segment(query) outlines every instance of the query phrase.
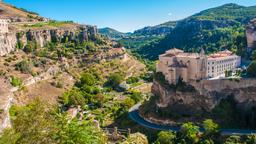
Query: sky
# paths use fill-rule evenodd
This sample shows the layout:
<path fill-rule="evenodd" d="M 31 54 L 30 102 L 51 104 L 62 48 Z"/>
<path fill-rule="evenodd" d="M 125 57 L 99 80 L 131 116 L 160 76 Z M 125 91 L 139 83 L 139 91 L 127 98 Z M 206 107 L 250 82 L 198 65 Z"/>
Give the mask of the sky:
<path fill-rule="evenodd" d="M 247 6 L 251 6 L 256 5 L 256 0 L 3 0 L 7 3 L 36 12 L 45 17 L 57 20 L 71 20 L 83 24 L 97 25 L 99 28 L 108 27 L 113 28 L 122 32 L 132 32 L 143 27 L 156 25 L 172 20 L 178 20 L 182 19 L 206 9 L 211 8 L 222 5 L 228 3 L 236 3 L 240 5 Z"/>

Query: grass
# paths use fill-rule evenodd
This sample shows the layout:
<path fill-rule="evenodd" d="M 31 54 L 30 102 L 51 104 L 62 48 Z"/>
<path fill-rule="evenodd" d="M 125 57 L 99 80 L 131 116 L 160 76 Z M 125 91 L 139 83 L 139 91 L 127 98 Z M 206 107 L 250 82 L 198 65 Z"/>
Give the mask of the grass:
<path fill-rule="evenodd" d="M 70 21 L 51 21 L 47 22 L 41 22 L 30 25 L 26 24 L 22 25 L 27 28 L 40 28 L 46 26 L 59 27 L 67 24 L 71 24 L 74 22 Z"/>

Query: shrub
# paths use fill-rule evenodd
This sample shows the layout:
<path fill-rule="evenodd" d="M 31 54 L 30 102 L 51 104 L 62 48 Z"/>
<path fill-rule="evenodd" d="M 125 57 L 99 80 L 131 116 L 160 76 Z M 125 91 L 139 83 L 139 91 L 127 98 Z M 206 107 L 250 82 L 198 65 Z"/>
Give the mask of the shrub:
<path fill-rule="evenodd" d="M 12 75 L 10 82 L 12 86 L 17 87 L 21 86 L 22 84 L 22 80 L 20 78 L 14 77 Z"/>
<path fill-rule="evenodd" d="M 141 101 L 143 97 L 141 93 L 137 91 L 133 91 L 131 95 L 130 94 L 130 98 L 134 100 L 136 104 L 137 103 Z"/>
<path fill-rule="evenodd" d="M 66 106 L 78 105 L 82 106 L 85 105 L 86 101 L 86 100 L 83 95 L 81 91 L 78 90 L 80 89 L 73 89 L 69 91 L 68 91 L 63 94 L 61 98 L 61 102 Z"/>
<path fill-rule="evenodd" d="M 250 76 L 255 77 L 256 75 L 256 61 L 252 61 L 247 70 L 247 74 Z"/>
<path fill-rule="evenodd" d="M 30 63 L 28 61 L 24 60 L 20 62 L 15 65 L 16 69 L 17 70 L 21 71 L 23 73 L 31 73 L 32 72 Z"/>
<path fill-rule="evenodd" d="M 106 84 L 108 86 L 113 88 L 117 88 L 119 85 L 120 84 L 121 84 L 124 79 L 124 75 L 123 77 L 120 73 L 115 73 L 110 75 Z"/>
<path fill-rule="evenodd" d="M 159 132 L 157 136 L 158 136 L 156 143 L 161 144 L 175 144 L 176 134 L 173 132 L 166 131 L 163 131 Z"/>
<path fill-rule="evenodd" d="M 30 53 L 35 51 L 38 47 L 37 43 L 33 41 L 32 43 L 32 41 L 28 41 L 27 45 L 24 47 L 23 51 L 26 53 Z"/>
<path fill-rule="evenodd" d="M 85 73 L 81 75 L 79 86 L 80 84 L 80 86 L 87 85 L 91 86 L 95 84 L 96 83 L 96 79 L 95 78 L 92 74 L 88 73 Z"/>
<path fill-rule="evenodd" d="M 128 78 L 126 82 L 128 83 L 126 84 L 130 84 L 134 83 L 139 82 L 139 78 L 137 77 L 132 77 Z"/>

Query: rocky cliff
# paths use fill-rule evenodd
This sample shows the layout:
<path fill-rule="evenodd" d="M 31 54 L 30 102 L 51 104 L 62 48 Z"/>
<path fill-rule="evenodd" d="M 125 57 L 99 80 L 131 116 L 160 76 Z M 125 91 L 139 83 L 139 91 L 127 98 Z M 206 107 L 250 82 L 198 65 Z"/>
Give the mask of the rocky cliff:
<path fill-rule="evenodd" d="M 67 26 L 54 27 L 46 28 L 43 27 L 39 28 L 19 28 L 16 23 L 15 25 L 14 23 L 9 31 L 9 33 L 0 34 L 0 56 L 6 55 L 7 54 L 15 50 L 17 43 L 17 42 L 21 43 L 23 48 L 29 41 L 31 41 L 36 42 L 40 47 L 44 47 L 47 43 L 52 42 L 60 42 L 65 40 L 72 41 L 86 41 L 90 39 L 94 39 L 98 34 L 98 31 L 96 26 L 83 25 L 74 24 Z"/>
<path fill-rule="evenodd" d="M 236 101 L 241 104 L 245 103 L 256 102 L 256 79 L 244 79 L 236 80 L 222 79 L 217 80 L 203 80 L 199 82 L 194 82 L 190 84 L 193 89 L 189 90 L 185 88 L 187 90 L 177 90 L 177 88 L 172 88 L 166 85 L 165 86 L 156 81 L 155 80 L 152 89 L 153 93 L 159 96 L 158 105 L 160 107 L 171 107 L 181 112 L 181 113 L 194 114 L 205 110 L 210 111 L 214 108 L 219 104 L 221 100 L 226 98 L 229 96 L 233 96 Z"/>
<path fill-rule="evenodd" d="M 253 19 L 250 23 L 246 28 L 247 44 L 248 50 L 249 52 L 255 49 L 256 47 L 256 19 Z"/>
<path fill-rule="evenodd" d="M 60 42 L 63 40 L 68 39 L 68 41 L 76 41 L 74 40 L 86 41 L 90 39 L 88 38 L 94 38 L 98 34 L 97 29 L 95 26 L 76 25 L 76 26 L 69 27 L 67 28 L 63 27 L 50 29 L 39 29 L 34 30 L 30 29 L 26 30 L 22 30 L 18 31 L 19 37 L 17 34 L 17 39 L 21 41 L 24 45 L 25 44 L 29 41 L 34 41 L 42 47 L 46 45 L 49 42 Z"/>
<path fill-rule="evenodd" d="M 15 33 L 7 33 L 3 34 L 0 34 L 0 56 L 2 56 L 6 54 L 10 53 L 10 52 L 15 50 L 16 42 L 17 42 L 16 35 Z"/>

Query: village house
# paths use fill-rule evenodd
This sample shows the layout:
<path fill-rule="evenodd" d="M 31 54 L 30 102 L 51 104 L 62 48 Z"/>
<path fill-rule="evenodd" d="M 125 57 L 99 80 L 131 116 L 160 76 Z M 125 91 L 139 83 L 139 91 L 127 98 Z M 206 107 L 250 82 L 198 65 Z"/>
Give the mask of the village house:
<path fill-rule="evenodd" d="M 157 69 L 156 67 L 157 72 L 162 72 L 168 82 L 176 84 L 181 76 L 184 82 L 196 81 L 199 80 L 216 77 L 223 75 L 225 75 L 225 71 L 229 71 L 239 67 L 241 63 L 241 57 L 236 55 L 231 52 L 227 50 L 212 54 L 208 56 L 206 55 L 204 50 L 202 48 L 200 53 L 187 53 L 181 50 L 175 48 L 170 50 L 166 51 L 166 53 L 159 56 L 159 62 L 157 65 Z"/>

